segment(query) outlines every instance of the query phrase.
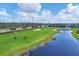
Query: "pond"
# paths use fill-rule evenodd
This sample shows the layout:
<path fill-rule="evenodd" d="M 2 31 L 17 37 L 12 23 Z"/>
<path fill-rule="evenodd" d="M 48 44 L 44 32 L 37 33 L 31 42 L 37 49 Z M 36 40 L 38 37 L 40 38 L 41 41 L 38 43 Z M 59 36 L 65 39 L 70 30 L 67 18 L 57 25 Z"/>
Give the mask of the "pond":
<path fill-rule="evenodd" d="M 56 38 L 56 40 L 49 42 L 48 43 L 48 44 L 42 46 L 36 49 L 30 51 L 29 54 L 31 56 L 79 56 L 79 41 L 76 40 L 72 35 L 70 30 L 63 30 L 55 36 Z"/>

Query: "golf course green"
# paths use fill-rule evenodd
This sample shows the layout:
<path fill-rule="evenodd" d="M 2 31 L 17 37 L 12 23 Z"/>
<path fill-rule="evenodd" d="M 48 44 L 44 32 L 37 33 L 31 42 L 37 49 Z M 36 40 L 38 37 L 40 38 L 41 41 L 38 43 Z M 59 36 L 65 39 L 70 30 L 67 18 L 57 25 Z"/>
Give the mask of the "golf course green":
<path fill-rule="evenodd" d="M 42 28 L 39 30 L 34 30 L 36 29 L 22 31 L 10 33 L 5 34 L 1 34 L 0 37 L 0 56 L 5 56 L 9 55 L 7 56 L 14 55 L 16 55 L 14 56 L 19 55 L 27 51 L 29 51 L 29 49 L 31 49 L 40 44 L 45 42 L 46 41 L 51 40 L 52 36 L 58 31 L 54 28 L 45 27 L 47 28 Z"/>

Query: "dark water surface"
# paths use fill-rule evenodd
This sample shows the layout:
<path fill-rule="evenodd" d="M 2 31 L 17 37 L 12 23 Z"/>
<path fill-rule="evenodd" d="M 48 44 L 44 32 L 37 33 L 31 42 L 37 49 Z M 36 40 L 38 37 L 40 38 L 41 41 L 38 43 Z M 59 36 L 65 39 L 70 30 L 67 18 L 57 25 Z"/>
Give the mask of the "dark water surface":
<path fill-rule="evenodd" d="M 56 36 L 56 40 L 52 41 L 47 44 L 40 47 L 31 51 L 30 51 L 29 55 L 32 56 L 79 56 L 79 41 L 78 41 L 74 38 L 69 30 L 63 30 L 63 31 L 57 34 Z"/>

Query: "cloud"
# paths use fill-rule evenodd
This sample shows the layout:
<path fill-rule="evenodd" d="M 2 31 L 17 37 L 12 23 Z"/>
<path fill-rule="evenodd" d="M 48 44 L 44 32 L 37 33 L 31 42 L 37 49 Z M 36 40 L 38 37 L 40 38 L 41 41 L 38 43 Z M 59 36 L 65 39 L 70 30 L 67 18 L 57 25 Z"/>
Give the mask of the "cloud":
<path fill-rule="evenodd" d="M 33 22 L 38 20 L 38 18 L 40 18 L 38 14 L 39 13 L 29 13 L 22 11 L 16 11 L 16 18 L 19 19 L 19 22 L 27 22 L 25 23 L 29 22 Z"/>
<path fill-rule="evenodd" d="M 34 4 L 34 7 L 33 4 L 19 4 L 20 7 L 22 7 L 20 8 L 21 10 L 20 10 L 16 12 L 17 13 L 17 16 L 18 18 L 21 19 L 21 22 L 36 22 L 39 23 L 40 21 L 41 23 L 69 23 L 70 22 L 71 23 L 71 22 L 78 22 L 76 17 L 74 17 L 73 11 L 74 13 L 78 13 L 78 6 L 76 5 L 76 6 L 73 6 L 72 4 L 69 4 L 67 5 L 67 8 L 63 9 L 56 16 L 53 16 L 50 10 L 47 10 L 45 9 L 45 10 L 43 10 L 40 12 L 40 16 L 38 12 L 42 9 L 38 7 L 35 7 L 36 5 L 40 5 L 42 7 L 40 4 Z M 21 8 L 23 8 L 21 9 Z M 22 10 L 22 9 L 24 9 Z M 35 8 L 34 8 L 35 7 Z M 35 11 L 34 10 L 35 10 Z M 77 15 L 78 15 L 78 14 Z"/>
<path fill-rule="evenodd" d="M 0 10 L 0 16 L 8 16 L 8 13 L 6 9 L 2 8 Z"/>
<path fill-rule="evenodd" d="M 79 22 L 78 18 L 79 19 L 78 15 L 79 17 L 79 6 L 78 5 L 68 4 L 66 8 L 65 9 L 61 9 L 57 15 L 55 16 L 52 15 L 51 10 L 48 10 L 44 9 L 46 10 L 41 10 L 42 6 L 43 5 L 37 4 L 32 4 L 26 3 L 28 4 L 18 4 L 19 8 L 20 6 L 20 11 L 18 13 L 19 20 L 20 18 L 22 21 L 29 22 L 35 22 L 39 23 L 37 22 L 46 23 L 78 23 Z M 39 13 L 38 12 L 40 12 L 40 16 Z"/>
<path fill-rule="evenodd" d="M 37 3 L 25 3 L 27 4 L 23 3 L 19 3 L 18 5 L 21 11 L 28 12 L 26 13 L 31 13 L 40 12 L 42 7 L 41 4 Z"/>
<path fill-rule="evenodd" d="M 41 18 L 40 22 L 45 23 L 49 23 L 53 22 L 54 17 L 53 16 L 51 10 L 45 10 L 47 9 L 43 10 L 42 10 L 40 18 Z"/>
<path fill-rule="evenodd" d="M 17 16 L 17 19 L 21 19 L 18 21 L 23 22 L 27 22 L 25 23 L 30 22 L 40 22 L 37 20 L 41 19 L 40 15 L 38 14 L 41 13 L 41 8 L 42 8 L 41 4 L 37 3 L 25 3 L 27 4 L 23 3 L 18 3 L 20 4 L 17 4 L 19 8 L 19 10 L 18 8 L 15 12 Z"/>
<path fill-rule="evenodd" d="M 79 6 L 78 5 L 68 4 L 66 8 L 61 10 L 55 17 L 55 22 L 62 23 L 78 23 L 79 22 L 78 18 L 79 20 Z"/>
<path fill-rule="evenodd" d="M 8 12 L 7 9 L 3 8 L 0 8 L 0 22 L 11 22 L 12 21 Z"/>
<path fill-rule="evenodd" d="M 55 23 L 78 23 L 77 19 L 74 17 L 72 16 L 74 15 L 68 14 L 60 14 L 56 16 L 55 19 Z"/>
<path fill-rule="evenodd" d="M 73 12 L 75 10 L 79 9 L 79 6 L 77 5 L 73 6 L 72 4 L 68 4 L 67 7 L 67 12 Z"/>
<path fill-rule="evenodd" d="M 27 4 L 23 3 L 20 3 L 16 5 L 18 6 L 17 10 L 14 11 L 16 12 L 14 12 L 16 16 L 14 19 L 13 19 L 6 9 L 5 8 L 1 8 L 0 11 L 0 21 L 3 22 L 22 22 L 29 23 L 27 22 L 41 23 L 78 23 L 79 21 L 79 6 L 78 5 L 68 4 L 66 8 L 65 9 L 61 9 L 58 13 L 59 14 L 55 15 L 52 14 L 53 10 L 51 10 L 43 9 L 41 4 L 37 3 L 25 3 Z"/>
<path fill-rule="evenodd" d="M 42 7 L 41 4 L 37 3 L 29 3 L 25 4 L 16 4 L 20 7 L 19 10 L 16 11 L 17 17 L 18 18 L 22 20 L 20 21 L 31 22 L 37 22 L 37 23 L 41 22 L 45 23 L 43 22 L 48 22 L 50 20 L 48 20 L 51 16 L 52 18 L 52 14 L 50 10 L 41 10 Z M 40 13 L 40 14 L 39 15 L 39 13 Z"/>
<path fill-rule="evenodd" d="M 77 16 L 79 16 L 79 6 L 78 5 L 68 4 L 67 9 L 66 7 L 66 12 L 71 14 L 76 17 Z"/>
<path fill-rule="evenodd" d="M 51 17 L 52 15 L 51 11 L 49 10 L 44 10 L 41 12 L 41 16 L 46 17 L 44 18 L 48 17 Z"/>

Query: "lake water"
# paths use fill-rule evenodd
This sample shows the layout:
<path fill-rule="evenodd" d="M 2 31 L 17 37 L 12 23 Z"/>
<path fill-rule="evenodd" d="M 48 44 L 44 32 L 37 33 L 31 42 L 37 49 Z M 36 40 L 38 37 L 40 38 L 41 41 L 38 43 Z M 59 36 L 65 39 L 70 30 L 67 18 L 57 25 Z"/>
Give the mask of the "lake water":
<path fill-rule="evenodd" d="M 56 40 L 49 42 L 48 43 L 48 44 L 42 46 L 36 49 L 30 51 L 29 55 L 32 56 L 79 56 L 79 41 L 78 41 L 74 38 L 69 30 L 62 30 L 62 32 L 58 33 L 56 36 Z"/>

